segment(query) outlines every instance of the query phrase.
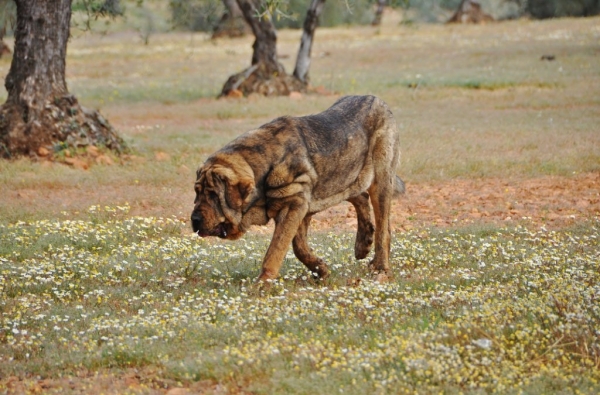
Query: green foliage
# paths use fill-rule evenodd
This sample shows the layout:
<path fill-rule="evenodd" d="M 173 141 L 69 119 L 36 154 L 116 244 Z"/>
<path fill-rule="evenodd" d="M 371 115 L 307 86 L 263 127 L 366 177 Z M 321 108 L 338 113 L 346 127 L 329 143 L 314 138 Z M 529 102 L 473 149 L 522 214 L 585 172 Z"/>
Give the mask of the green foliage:
<path fill-rule="evenodd" d="M 343 25 L 351 25 L 370 24 L 373 18 L 373 3 L 368 0 L 349 0 L 347 1 L 330 1 L 326 2 L 319 20 L 319 26 L 326 27 L 331 27 Z M 275 18 L 274 21 L 277 28 L 302 28 L 302 27 L 310 1 L 300 0 L 290 0 L 282 10 L 289 17 Z"/>
<path fill-rule="evenodd" d="M 13 29 L 16 22 L 16 6 L 13 0 L 0 0 L 0 39 L 2 39 L 5 34 Z"/>
<path fill-rule="evenodd" d="M 217 0 L 170 0 L 172 20 L 175 27 L 195 31 L 211 31 L 222 15 L 225 9 L 221 1 Z M 373 16 L 372 3 L 368 0 L 349 0 L 347 1 L 336 1 L 326 2 L 323 12 L 320 18 L 320 26 L 328 27 L 344 25 L 369 24 Z M 258 16 L 270 15 L 277 29 L 288 28 L 301 28 L 310 2 L 303 0 L 288 0 L 284 1 L 269 1 L 263 3 Z"/>
<path fill-rule="evenodd" d="M 92 16 L 96 17 L 105 16 L 109 16 L 111 17 L 123 15 L 124 10 L 119 0 L 75 0 L 72 5 L 72 11 L 80 11 L 88 13 Z"/>
<path fill-rule="evenodd" d="M 148 44 L 152 35 L 158 32 L 164 32 L 171 29 L 170 23 L 165 15 L 166 2 L 147 0 L 74 0 L 72 6 L 73 14 L 71 20 L 71 26 L 85 32 L 90 31 L 98 33 L 106 33 L 110 31 L 121 31 L 125 30 L 136 31 L 144 44 Z"/>
<path fill-rule="evenodd" d="M 71 22 L 74 26 L 82 30 L 92 30 L 92 22 L 100 18 L 115 18 L 124 15 L 124 8 L 119 0 L 74 0 L 71 7 L 73 12 L 81 14 L 83 18 L 79 20 L 72 19 Z"/>
<path fill-rule="evenodd" d="M 258 8 L 256 18 L 266 18 L 270 19 L 275 22 L 278 22 L 282 20 L 297 20 L 297 15 L 292 12 L 290 14 L 289 0 L 265 0 L 260 2 Z"/>
<path fill-rule="evenodd" d="M 406 23 L 415 21 L 420 22 L 442 22 L 446 20 L 452 11 L 453 12 L 457 8 L 461 0 L 409 0 L 404 7 L 410 11 L 408 19 L 404 21 Z"/>
<path fill-rule="evenodd" d="M 600 11 L 600 1 L 596 0 L 527 0 L 527 9 L 533 17 L 542 19 L 547 18 L 571 16 L 589 16 L 598 14 Z"/>
<path fill-rule="evenodd" d="M 600 1 L 596 0 L 479 0 L 483 10 L 497 19 L 513 19 L 519 17 L 526 13 L 538 19 L 571 16 L 586 16 L 595 15 L 600 12 Z M 458 7 L 462 0 L 408 0 L 408 6 L 411 20 L 429 22 L 444 22 Z"/>
<path fill-rule="evenodd" d="M 177 28 L 194 31 L 212 31 L 214 27 L 225 11 L 222 1 L 218 0 L 170 0 L 170 7 L 173 26 Z"/>

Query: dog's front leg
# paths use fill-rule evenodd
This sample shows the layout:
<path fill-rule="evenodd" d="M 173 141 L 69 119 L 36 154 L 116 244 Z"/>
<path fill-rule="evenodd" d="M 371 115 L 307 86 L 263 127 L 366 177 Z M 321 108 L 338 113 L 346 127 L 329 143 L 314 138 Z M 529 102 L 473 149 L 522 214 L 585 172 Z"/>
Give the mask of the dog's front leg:
<path fill-rule="evenodd" d="M 280 269 L 288 249 L 302 222 L 308 211 L 308 202 L 300 195 L 286 198 L 271 207 L 269 211 L 274 213 L 272 216 L 275 220 L 275 227 L 274 234 L 262 264 L 262 271 L 257 281 L 265 281 L 271 279 L 275 279 L 278 275 Z"/>
<path fill-rule="evenodd" d="M 308 244 L 307 235 L 308 227 L 312 217 L 311 215 L 307 215 L 303 220 L 292 242 L 293 250 L 296 257 L 315 275 L 322 279 L 329 277 L 329 270 L 326 263 L 315 255 L 314 254 Z"/>

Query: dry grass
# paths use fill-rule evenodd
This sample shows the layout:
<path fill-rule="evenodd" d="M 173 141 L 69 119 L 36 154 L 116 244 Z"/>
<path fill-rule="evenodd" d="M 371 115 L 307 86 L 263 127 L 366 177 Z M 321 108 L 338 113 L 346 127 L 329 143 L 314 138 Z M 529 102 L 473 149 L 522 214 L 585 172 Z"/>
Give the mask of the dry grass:
<path fill-rule="evenodd" d="M 390 18 L 382 28 L 320 29 L 317 34 L 311 71 L 313 84 L 341 94 L 378 94 L 392 106 L 403 134 L 403 158 L 400 172 L 410 183 L 461 177 L 534 177 L 544 175 L 568 176 L 576 172 L 587 172 L 600 170 L 600 142 L 598 125 L 600 120 L 600 58 L 597 43 L 600 32 L 597 19 L 565 19 L 545 22 L 517 21 L 479 26 L 398 25 Z M 72 40 L 69 47 L 68 82 L 70 89 L 85 106 L 98 107 L 132 144 L 144 163 L 129 163 L 125 168 L 93 169 L 84 175 L 25 163 L 2 165 L 2 186 L 14 190 L 51 179 L 53 184 L 80 184 L 80 178 L 93 185 L 119 188 L 134 184 L 142 172 L 151 189 L 164 186 L 172 190 L 190 182 L 194 172 L 187 172 L 182 166 L 193 170 L 205 156 L 238 134 L 282 114 L 299 115 L 321 111 L 336 99 L 330 96 L 306 96 L 300 100 L 285 98 L 256 98 L 231 101 L 213 100 L 227 76 L 246 67 L 250 58 L 251 38 L 212 42 L 202 35 L 172 34 L 154 36 L 149 46 L 142 46 L 136 34 L 120 34 L 112 36 L 85 36 Z M 290 56 L 284 60 L 287 70 L 291 70 L 298 43 L 299 31 L 284 31 L 279 34 L 280 54 Z M 169 159 L 157 166 L 151 163 L 158 152 L 168 152 Z M 0 74 L 8 72 L 9 60 L 1 59 Z M 556 61 L 540 61 L 543 54 L 555 54 Z M 124 203 L 110 199 L 107 203 Z"/>

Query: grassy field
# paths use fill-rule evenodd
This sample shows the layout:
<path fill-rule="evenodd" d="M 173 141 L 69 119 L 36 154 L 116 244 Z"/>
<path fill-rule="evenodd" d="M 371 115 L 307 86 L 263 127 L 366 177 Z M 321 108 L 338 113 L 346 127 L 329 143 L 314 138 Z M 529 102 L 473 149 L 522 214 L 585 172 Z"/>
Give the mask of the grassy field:
<path fill-rule="evenodd" d="M 333 94 L 278 98 L 214 99 L 227 77 L 249 65 L 252 39 L 210 42 L 203 36 L 176 33 L 152 36 L 149 46 L 140 45 L 137 34 L 74 37 L 70 43 L 67 68 L 68 86 L 84 105 L 98 108 L 132 145 L 133 155 L 80 169 L 53 162 L 20 160 L 0 164 L 0 393 L 145 393 L 370 394 L 409 393 L 596 394 L 600 388 L 600 19 L 564 19 L 540 22 L 526 20 L 479 26 L 399 25 L 389 17 L 381 28 L 319 29 L 313 51 L 312 82 Z M 282 114 L 300 115 L 322 111 L 341 94 L 377 94 L 390 104 L 401 128 L 403 156 L 399 173 L 408 184 L 408 196 L 395 205 L 396 230 L 392 248 L 393 282 L 383 285 L 370 281 L 365 262 L 353 259 L 352 213 L 343 208 L 325 213 L 344 217 L 339 227 L 323 219 L 311 239 L 314 250 L 329 262 L 333 275 L 324 283 L 314 281 L 290 252 L 280 278 L 266 295 L 258 295 L 253 284 L 269 239 L 268 228 L 257 228 L 238 242 L 195 238 L 187 220 L 192 207 L 194 171 L 207 155 L 240 133 Z M 300 32 L 281 31 L 278 39 L 286 68 L 291 71 Z M 0 59 L 0 73 L 7 73 L 10 60 Z M 428 223 L 428 212 L 445 221 Z M 555 61 L 541 60 L 542 55 L 555 55 Z M 468 221 L 460 219 L 466 206 Z"/>

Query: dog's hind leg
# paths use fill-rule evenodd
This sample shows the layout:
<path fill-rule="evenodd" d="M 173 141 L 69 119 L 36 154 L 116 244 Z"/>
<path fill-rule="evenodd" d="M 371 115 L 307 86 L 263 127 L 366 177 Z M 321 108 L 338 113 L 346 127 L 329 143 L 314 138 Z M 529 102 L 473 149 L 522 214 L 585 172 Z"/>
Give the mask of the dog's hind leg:
<path fill-rule="evenodd" d="M 329 276 L 329 270 L 325 262 L 321 259 L 315 256 L 308 244 L 307 237 L 308 226 L 309 226 L 312 216 L 308 214 L 303 220 L 292 242 L 294 254 L 312 273 L 323 279 Z"/>
<path fill-rule="evenodd" d="M 357 232 L 355 244 L 355 256 L 357 260 L 364 259 L 369 253 L 373 243 L 374 227 L 371 216 L 369 201 L 369 196 L 367 192 L 363 192 L 363 193 L 347 200 L 354 206 L 357 217 Z"/>
<path fill-rule="evenodd" d="M 378 132 L 380 136 L 373 147 L 374 167 L 374 175 L 373 182 L 368 190 L 372 205 L 375 219 L 375 251 L 374 258 L 371 264 L 371 269 L 376 272 L 381 281 L 385 281 L 391 273 L 389 260 L 391 243 L 391 201 L 394 193 L 396 176 L 395 172 L 400 158 L 399 142 L 396 125 L 392 115 L 388 111 L 386 122 Z"/>
<path fill-rule="evenodd" d="M 391 226 L 390 222 L 391 202 L 391 188 L 383 183 L 374 182 L 371 186 L 369 190 L 374 213 L 376 226 L 375 235 L 375 254 L 370 266 L 373 271 L 379 274 L 389 275 L 390 271 L 389 259 L 391 243 Z"/>

